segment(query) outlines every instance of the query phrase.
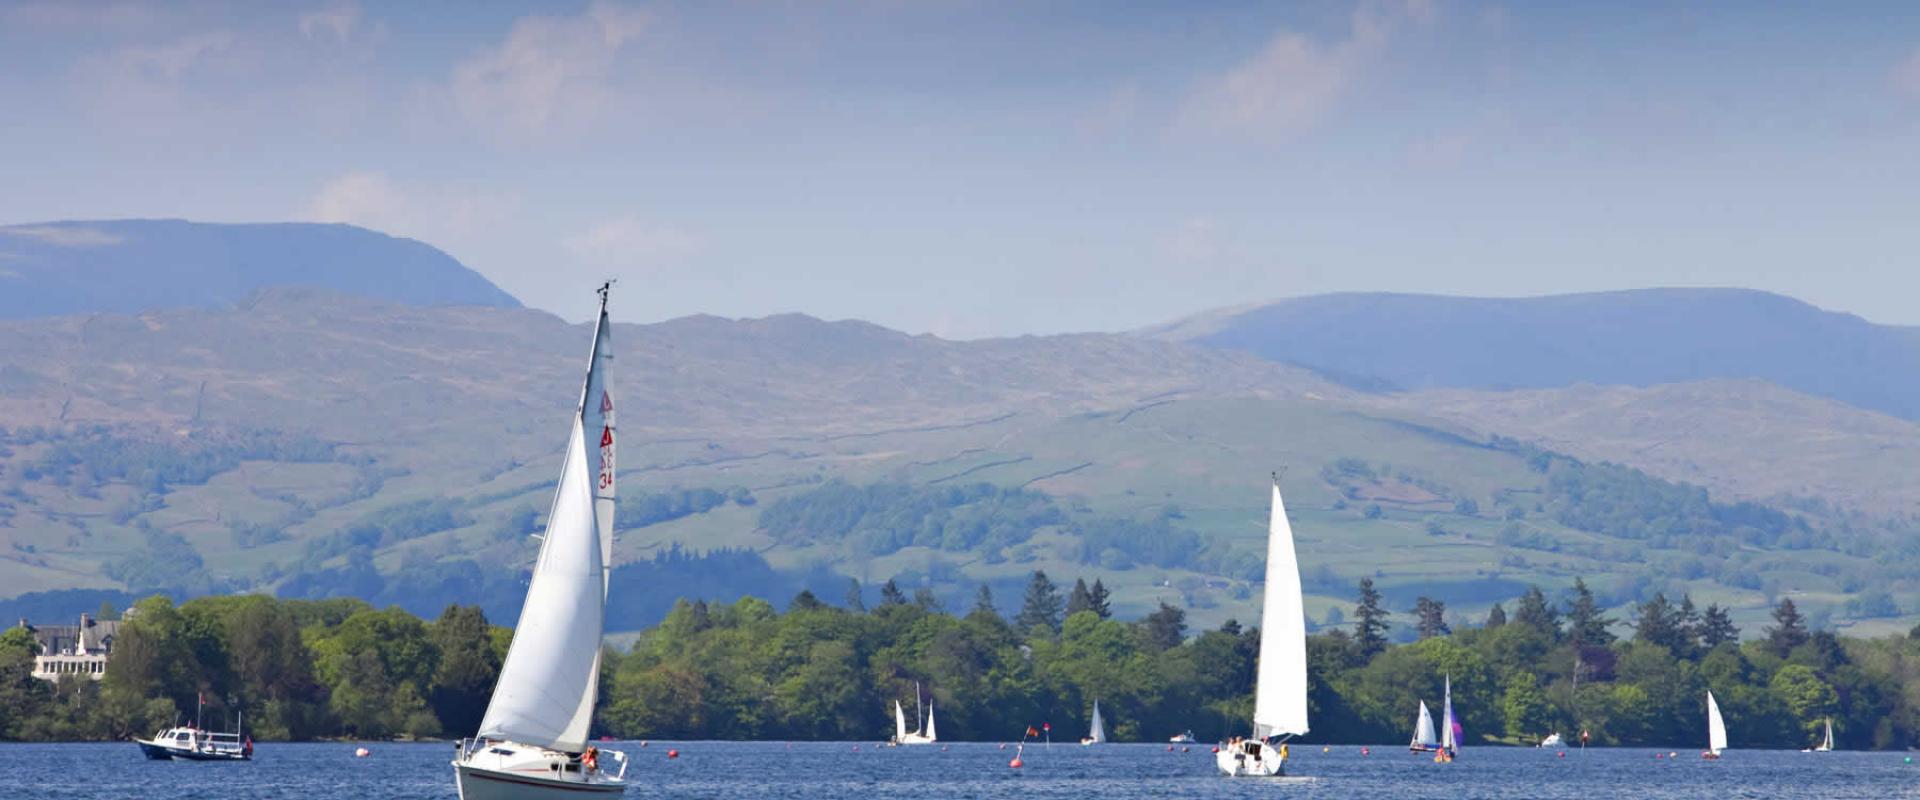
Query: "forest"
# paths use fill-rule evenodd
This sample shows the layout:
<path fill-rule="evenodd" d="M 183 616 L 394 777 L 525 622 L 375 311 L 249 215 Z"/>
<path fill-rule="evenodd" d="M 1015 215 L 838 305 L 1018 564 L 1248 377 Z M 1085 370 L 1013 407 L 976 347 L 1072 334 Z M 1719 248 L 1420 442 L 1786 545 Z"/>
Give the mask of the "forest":
<path fill-rule="evenodd" d="M 918 682 L 938 709 L 941 735 L 952 740 L 1007 740 L 1043 722 L 1070 739 L 1083 729 L 1092 700 L 1099 699 L 1113 739 L 1157 741 L 1189 727 L 1206 740 L 1247 732 L 1258 632 L 1237 622 L 1194 633 L 1180 608 L 1164 605 L 1140 620 L 1113 619 L 1101 581 L 1064 588 L 1036 571 L 1010 619 L 983 586 L 972 608 L 951 614 L 931 591 L 885 584 L 871 609 L 857 583 L 834 605 L 803 589 L 782 612 L 758 597 L 720 605 L 681 601 L 626 651 L 608 648 L 595 732 L 626 738 L 806 739 L 878 740 L 888 733 L 892 700 L 910 701 Z M 1812 629 L 1789 599 L 1775 607 L 1773 625 L 1744 638 L 1720 608 L 1654 595 L 1621 621 L 1608 617 L 1581 582 L 1557 600 L 1534 588 L 1473 622 L 1450 617 L 1443 603 L 1426 597 L 1398 613 L 1363 579 L 1348 626 L 1309 637 L 1311 743 L 1391 743 L 1408 736 L 1418 701 L 1436 702 L 1449 675 L 1469 744 L 1532 742 L 1550 732 L 1589 731 L 1594 745 L 1700 746 L 1704 737 L 1704 691 L 1715 691 L 1736 748 L 1804 748 L 1830 716 L 1842 749 L 1891 749 L 1920 745 L 1920 634 L 1864 640 Z M 251 595 L 197 598 L 177 606 L 163 595 L 143 599 L 127 614 L 105 679 L 45 682 L 30 677 L 33 638 L 21 627 L 0 634 L 0 737 L 13 740 L 113 740 L 157 729 L 194 712 L 196 698 L 206 698 L 209 724 L 243 710 L 256 739 L 455 737 L 474 732 L 512 634 L 473 607 L 451 606 L 433 621 L 355 600 L 287 600 Z M 1394 645 L 1388 636 L 1405 625 L 1417 641 Z"/>

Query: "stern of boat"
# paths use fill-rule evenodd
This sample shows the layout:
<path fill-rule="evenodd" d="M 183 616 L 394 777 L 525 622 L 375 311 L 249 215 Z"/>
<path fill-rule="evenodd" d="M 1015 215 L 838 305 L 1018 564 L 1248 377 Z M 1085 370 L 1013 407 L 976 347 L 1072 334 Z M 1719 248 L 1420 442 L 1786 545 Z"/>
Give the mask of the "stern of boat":
<path fill-rule="evenodd" d="M 1232 777 L 1271 777 L 1284 775 L 1287 752 L 1284 746 L 1276 746 L 1256 740 L 1221 745 L 1216 756 L 1216 765 L 1226 775 Z"/>
<path fill-rule="evenodd" d="M 593 768 L 569 754 L 504 742 L 461 742 L 458 755 L 451 763 L 456 773 L 456 783 L 461 800 L 531 800 L 535 798 L 571 798 L 616 797 L 625 792 L 624 774 L 628 765 L 625 753 L 598 749 L 599 763 Z"/>

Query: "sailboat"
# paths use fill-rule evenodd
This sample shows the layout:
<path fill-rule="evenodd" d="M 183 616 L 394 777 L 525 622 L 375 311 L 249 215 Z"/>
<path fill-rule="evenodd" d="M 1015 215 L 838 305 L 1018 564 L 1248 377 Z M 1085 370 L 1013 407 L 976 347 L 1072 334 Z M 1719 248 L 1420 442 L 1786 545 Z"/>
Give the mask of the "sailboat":
<path fill-rule="evenodd" d="M 1703 752 L 1702 757 L 1708 759 L 1718 759 L 1727 745 L 1727 736 L 1723 718 L 1715 698 L 1709 689 L 1706 696 L 1707 703 L 1709 730 L 1709 747 L 1707 751 Z"/>
<path fill-rule="evenodd" d="M 1439 742 L 1435 730 L 1434 723 L 1427 706 L 1422 700 L 1419 704 L 1419 712 L 1415 731 L 1409 746 L 1410 752 L 1429 752 L 1438 748 Z"/>
<path fill-rule="evenodd" d="M 1300 578 L 1291 529 L 1285 511 L 1276 475 L 1273 482 L 1259 656 L 1252 738 L 1225 743 L 1216 755 L 1217 766 L 1228 776 L 1282 776 L 1288 754 L 1285 739 L 1308 732 L 1305 622 Z"/>
<path fill-rule="evenodd" d="M 1443 702 L 1443 714 L 1440 745 L 1435 756 L 1435 761 L 1439 763 L 1451 762 L 1457 757 L 1463 730 L 1451 702 L 1450 675 L 1445 678 Z"/>
<path fill-rule="evenodd" d="M 1080 741 L 1083 746 L 1105 743 L 1107 740 L 1102 717 L 1097 700 L 1094 700 L 1089 734 Z"/>
<path fill-rule="evenodd" d="M 893 739 L 888 742 L 889 746 L 913 745 L 923 745 L 935 743 L 937 739 L 933 707 L 930 700 L 925 707 L 924 730 L 907 731 L 903 708 L 896 699 L 896 732 Z M 919 683 L 916 683 L 916 722 L 920 722 L 921 700 Z"/>
<path fill-rule="evenodd" d="M 1814 748 L 1814 752 L 1831 752 L 1834 748 L 1834 735 L 1830 717 L 1825 719 L 1824 732 L 1822 743 Z"/>
<path fill-rule="evenodd" d="M 614 416 L 606 372 L 611 360 L 607 298 L 611 283 L 599 288 L 600 306 L 581 400 L 573 415 L 562 470 L 515 633 L 476 737 L 461 740 L 453 764 L 461 800 L 611 797 L 625 792 L 626 755 L 589 746 L 587 737 L 597 692 L 616 499 Z"/>

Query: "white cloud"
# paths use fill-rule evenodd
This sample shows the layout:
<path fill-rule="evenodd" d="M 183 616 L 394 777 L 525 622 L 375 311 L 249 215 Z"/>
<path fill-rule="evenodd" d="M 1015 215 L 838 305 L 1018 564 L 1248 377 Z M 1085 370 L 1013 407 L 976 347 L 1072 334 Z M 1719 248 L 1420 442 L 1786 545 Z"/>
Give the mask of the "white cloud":
<path fill-rule="evenodd" d="M 113 51 L 89 63 L 99 76 L 121 84 L 144 84 L 159 88 L 169 88 L 180 81 L 189 70 L 214 55 L 227 50 L 233 45 L 234 35 L 226 32 L 207 32 L 188 35 L 163 44 L 127 46 Z"/>
<path fill-rule="evenodd" d="M 1911 99 L 1920 100 L 1920 49 L 1916 49 L 1912 54 L 1897 65 L 1892 74 L 1892 79 L 1894 87 L 1905 94 Z"/>
<path fill-rule="evenodd" d="M 361 12 L 357 4 L 349 3 L 338 3 L 322 9 L 302 14 L 299 19 L 299 30 L 304 37 L 311 40 L 327 36 L 337 42 L 346 42 L 351 38 L 354 30 L 360 20 Z"/>
<path fill-rule="evenodd" d="M 515 21 L 504 42 L 455 66 L 450 87 L 459 110 L 473 123 L 516 137 L 536 136 L 587 122 L 613 93 L 608 81 L 617 53 L 643 31 L 648 21 L 645 12 L 603 0 L 593 3 L 584 14 L 572 17 L 528 16 Z"/>
<path fill-rule="evenodd" d="M 1191 96 L 1180 118 L 1184 126 L 1283 139 L 1313 127 L 1329 114 L 1371 65 L 1385 54 L 1392 30 L 1406 20 L 1428 25 L 1437 13 L 1430 1 L 1409 0 L 1392 6 L 1363 5 L 1353 13 L 1347 38 L 1327 43 L 1288 29 L 1277 32 L 1258 53 L 1226 72 L 1203 82 Z"/>
<path fill-rule="evenodd" d="M 31 239 L 59 247 L 82 248 L 110 246 L 122 243 L 125 237 L 106 231 L 74 225 L 27 225 L 0 227 L 0 235 Z"/>
<path fill-rule="evenodd" d="M 564 239 L 562 245 L 582 263 L 598 267 L 629 267 L 644 271 L 657 271 L 677 266 L 702 252 L 706 244 L 701 237 L 684 229 L 669 225 L 650 224 L 635 217 L 627 216 L 606 221 L 578 234 Z"/>
<path fill-rule="evenodd" d="M 344 174 L 325 182 L 298 216 L 309 221 L 353 224 L 395 235 L 418 239 L 445 248 L 455 248 L 512 219 L 519 203 L 511 195 L 474 191 L 467 187 L 403 184 L 380 172 L 361 171 Z"/>

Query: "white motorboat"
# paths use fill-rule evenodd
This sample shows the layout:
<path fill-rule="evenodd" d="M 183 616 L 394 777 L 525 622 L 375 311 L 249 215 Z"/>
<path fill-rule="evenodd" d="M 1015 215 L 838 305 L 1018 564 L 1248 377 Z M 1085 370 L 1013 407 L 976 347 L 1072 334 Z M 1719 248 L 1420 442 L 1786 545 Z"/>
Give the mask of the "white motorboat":
<path fill-rule="evenodd" d="M 600 306 L 583 393 L 572 419 L 561 475 L 513 641 L 475 738 L 460 741 L 453 765 L 461 800 L 530 800 L 538 798 L 613 797 L 625 792 L 626 755 L 589 746 L 588 731 L 596 699 L 615 506 L 615 420 L 606 372 L 611 359 L 607 297 L 610 284 L 599 289 Z"/>
<path fill-rule="evenodd" d="M 1175 744 L 1191 744 L 1196 742 L 1197 740 L 1192 731 L 1189 730 L 1169 738 L 1169 742 Z"/>
<path fill-rule="evenodd" d="M 1542 748 L 1555 748 L 1564 746 L 1564 741 L 1560 734 L 1553 732 L 1542 740 L 1538 746 Z"/>
<path fill-rule="evenodd" d="M 1284 774 L 1288 751 L 1286 739 L 1308 732 L 1305 622 L 1300 577 L 1290 526 L 1275 475 L 1272 493 L 1260 646 L 1256 679 L 1253 736 L 1224 743 L 1215 757 L 1219 769 L 1228 776 L 1276 776 Z"/>
<path fill-rule="evenodd" d="M 190 726 L 170 728 L 157 733 L 150 739 L 133 739 L 146 758 L 153 760 L 237 761 L 251 760 L 253 750 L 251 739 L 239 733 L 216 733 Z"/>

